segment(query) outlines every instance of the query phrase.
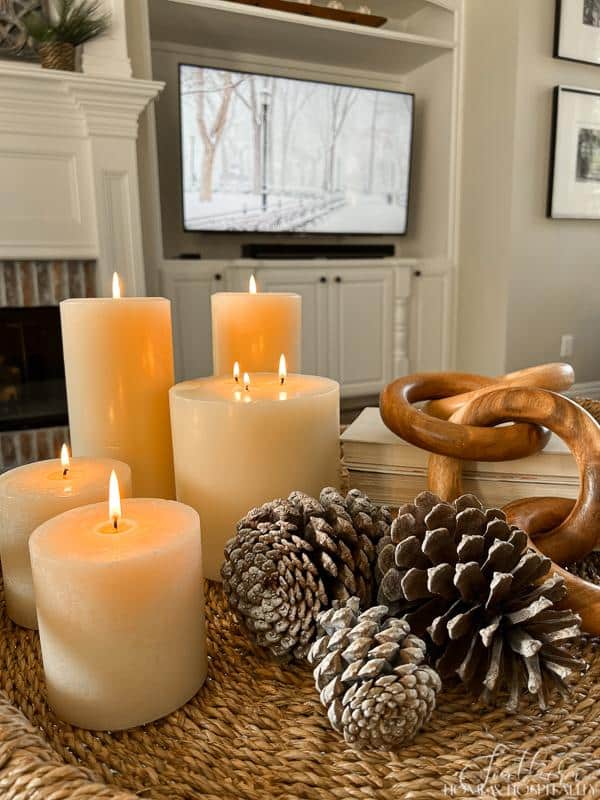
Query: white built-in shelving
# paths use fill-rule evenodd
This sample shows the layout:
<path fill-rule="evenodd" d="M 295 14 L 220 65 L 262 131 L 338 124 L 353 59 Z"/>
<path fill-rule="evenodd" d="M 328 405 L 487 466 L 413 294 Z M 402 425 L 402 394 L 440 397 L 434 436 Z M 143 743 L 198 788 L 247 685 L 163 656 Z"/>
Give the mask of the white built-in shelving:
<path fill-rule="evenodd" d="M 447 0 L 372 0 L 371 5 L 373 12 L 390 17 L 384 27 L 373 28 L 326 19 L 238 4 L 229 0 L 151 0 L 152 24 L 161 31 L 161 39 L 201 47 L 207 47 L 276 58 L 308 61 L 339 67 L 395 74 L 409 72 L 455 48 L 452 3 Z M 433 35 L 425 34 L 427 29 L 433 29 Z"/>
<path fill-rule="evenodd" d="M 408 233 L 403 237 L 362 237 L 362 243 L 389 241 L 395 245 L 396 256 L 411 262 L 410 285 L 393 330 L 385 329 L 386 342 L 392 334 L 408 357 L 407 365 L 395 364 L 394 371 L 405 368 L 414 371 L 448 369 L 454 366 L 455 304 L 458 264 L 459 171 L 461 138 L 463 0 L 366 0 L 373 13 L 388 18 L 384 26 L 374 28 L 221 0 L 143 0 L 148 6 L 153 78 L 165 81 L 166 89 L 157 108 L 157 121 L 162 217 L 156 205 L 146 226 L 152 249 L 162 222 L 164 252 L 160 254 L 163 285 L 169 285 L 185 266 L 177 261 L 185 253 L 202 253 L 202 259 L 186 262 L 184 281 L 192 281 L 201 307 L 214 289 L 214 275 L 227 272 L 213 267 L 216 262 L 239 258 L 241 244 L 254 241 L 253 237 L 183 233 L 179 209 L 180 199 L 178 108 L 178 67 L 183 63 L 412 92 L 415 96 L 415 126 Z M 147 185 L 158 184 L 155 156 L 141 160 L 149 173 Z M 305 304 L 309 321 L 313 286 L 309 280 Z M 368 388 L 365 381 L 348 380 L 352 392 Z M 346 10 L 356 10 L 363 0 L 343 0 Z M 188 339 L 205 335 L 199 328 L 186 332 Z M 356 288 L 355 274 L 343 287 Z M 387 277 L 381 284 L 382 297 L 388 290 Z M 334 362 L 334 349 L 321 355 Z M 323 289 L 318 275 L 315 291 Z M 327 0 L 313 0 L 323 6 Z"/>

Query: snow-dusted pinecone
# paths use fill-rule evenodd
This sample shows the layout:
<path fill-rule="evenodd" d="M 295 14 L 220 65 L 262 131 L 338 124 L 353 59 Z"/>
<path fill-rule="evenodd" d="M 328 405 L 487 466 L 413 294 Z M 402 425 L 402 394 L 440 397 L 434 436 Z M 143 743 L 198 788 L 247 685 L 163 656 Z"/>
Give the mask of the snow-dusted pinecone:
<path fill-rule="evenodd" d="M 336 603 L 334 607 L 320 614 L 318 620 L 321 637 L 312 645 L 308 658 L 314 669 L 315 682 L 332 727 L 344 736 L 346 742 L 358 748 L 390 750 L 410 741 L 428 720 L 435 706 L 436 696 L 441 687 L 441 680 L 435 671 L 423 663 L 426 649 L 425 642 L 411 633 L 408 621 L 389 616 L 387 606 L 376 606 L 359 613 L 359 598 L 352 598 L 343 605 Z"/>
<path fill-rule="evenodd" d="M 555 605 L 567 595 L 562 577 L 548 576 L 551 561 L 529 547 L 526 533 L 507 523 L 503 511 L 485 508 L 473 495 L 463 495 L 451 504 L 443 502 L 434 494 L 425 491 L 412 502 L 401 507 L 388 536 L 380 540 L 377 573 L 379 582 L 378 601 L 389 605 L 394 614 L 405 616 L 416 635 L 427 635 L 433 661 L 442 678 L 455 673 L 486 703 L 496 702 L 499 695 L 508 693 L 507 708 L 516 709 L 522 687 L 537 696 L 541 707 L 545 707 L 545 690 L 556 686 L 561 689 L 570 673 L 586 666 L 563 646 L 579 638 L 581 619 L 569 610 L 556 610 Z"/>
<path fill-rule="evenodd" d="M 388 534 L 391 517 L 387 509 L 378 509 L 360 492 L 352 491 L 344 498 L 335 489 L 325 488 L 318 500 L 300 492 L 293 492 L 288 499 L 277 499 L 251 511 L 238 523 L 236 536 L 227 543 L 222 573 L 224 588 L 230 604 L 257 644 L 269 648 L 275 657 L 303 659 L 316 635 L 316 616 L 335 600 L 344 600 L 357 594 L 364 608 L 372 604 L 375 591 L 374 566 L 377 555 L 376 546 L 378 539 Z"/>
<path fill-rule="evenodd" d="M 569 563 L 565 568 L 573 574 L 591 583 L 600 585 L 600 552 L 592 552 L 586 557 L 577 562 Z"/>

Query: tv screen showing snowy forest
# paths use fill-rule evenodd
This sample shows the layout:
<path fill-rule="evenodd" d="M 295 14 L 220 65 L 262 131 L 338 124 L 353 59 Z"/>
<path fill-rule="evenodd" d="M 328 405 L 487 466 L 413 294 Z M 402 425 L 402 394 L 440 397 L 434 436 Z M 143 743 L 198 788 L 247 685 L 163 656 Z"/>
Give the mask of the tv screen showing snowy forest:
<path fill-rule="evenodd" d="M 290 232 L 324 234 L 402 234 L 406 232 L 413 118 L 413 95 L 187 65 L 180 65 L 181 142 L 183 183 L 183 213 L 185 230 L 199 231 L 258 232 Z"/>

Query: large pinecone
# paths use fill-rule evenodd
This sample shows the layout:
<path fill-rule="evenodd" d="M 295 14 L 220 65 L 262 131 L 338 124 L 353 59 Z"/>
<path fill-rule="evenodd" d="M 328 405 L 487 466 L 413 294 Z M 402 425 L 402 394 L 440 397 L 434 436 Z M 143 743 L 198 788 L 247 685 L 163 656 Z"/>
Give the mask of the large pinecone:
<path fill-rule="evenodd" d="M 558 576 L 547 577 L 551 564 L 550 560 L 528 547 L 527 534 L 507 524 L 504 513 L 497 509 L 486 509 L 473 495 L 463 495 L 451 504 L 443 502 L 434 494 L 424 491 L 413 503 L 401 506 L 388 536 L 380 540 L 377 573 L 379 582 L 378 601 L 389 604 L 394 613 L 405 616 L 416 635 L 428 634 L 432 658 L 442 678 L 455 673 L 488 704 L 496 702 L 500 694 L 508 693 L 507 709 L 515 710 L 522 686 L 537 696 L 541 707 L 545 707 L 545 690 L 555 686 L 564 690 L 564 682 L 571 672 L 583 668 L 583 664 L 562 646 L 579 638 L 581 620 L 577 615 L 554 607 L 566 594 L 565 582 Z"/>
<path fill-rule="evenodd" d="M 377 508 L 363 493 L 353 490 L 343 497 L 333 488 L 326 488 L 321 493 L 319 501 L 301 492 L 294 492 L 286 499 L 277 499 L 251 511 L 238 523 L 236 536 L 227 543 L 222 575 L 229 602 L 256 643 L 271 650 L 276 657 L 303 659 L 316 635 L 316 617 L 335 600 L 345 600 L 357 594 L 364 608 L 372 604 L 375 592 L 374 568 L 377 556 L 376 545 L 380 538 L 388 534 L 391 516 L 388 510 Z"/>
<path fill-rule="evenodd" d="M 392 749 L 410 741 L 429 718 L 435 706 L 436 696 L 441 687 L 440 678 L 434 670 L 424 664 L 426 644 L 411 633 L 408 621 L 389 616 L 387 606 L 375 606 L 359 614 L 359 598 L 351 598 L 344 606 L 332 608 L 320 614 L 318 620 L 321 636 L 312 646 L 308 658 L 314 669 L 315 682 L 332 727 L 344 736 L 346 742 L 359 748 L 378 749 Z"/>

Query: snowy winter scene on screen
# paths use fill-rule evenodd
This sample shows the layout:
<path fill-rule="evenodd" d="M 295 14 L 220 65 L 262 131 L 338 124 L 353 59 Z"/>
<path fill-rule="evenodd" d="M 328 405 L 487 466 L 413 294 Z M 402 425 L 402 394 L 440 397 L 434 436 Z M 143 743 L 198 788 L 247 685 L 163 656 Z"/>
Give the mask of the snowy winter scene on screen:
<path fill-rule="evenodd" d="M 404 234 L 407 222 L 414 98 L 409 94 L 180 64 L 181 138 L 184 228 L 190 231 L 264 232 L 294 232 L 308 234 Z"/>

